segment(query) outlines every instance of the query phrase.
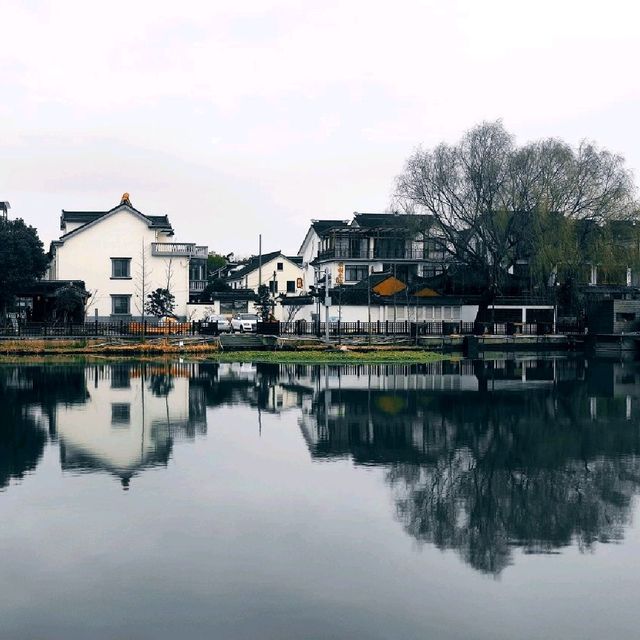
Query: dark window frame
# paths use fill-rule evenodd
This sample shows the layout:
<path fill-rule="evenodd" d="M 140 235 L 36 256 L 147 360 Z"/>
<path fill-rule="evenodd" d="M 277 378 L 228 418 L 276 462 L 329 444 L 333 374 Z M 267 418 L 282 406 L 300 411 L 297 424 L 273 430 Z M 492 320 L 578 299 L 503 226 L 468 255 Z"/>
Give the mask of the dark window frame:
<path fill-rule="evenodd" d="M 131 316 L 131 294 L 111 294 L 111 316 Z M 127 311 L 125 312 L 115 310 L 116 299 L 127 299 Z"/>
<path fill-rule="evenodd" d="M 369 273 L 369 265 L 362 265 L 346 264 L 344 268 L 344 278 L 345 282 L 358 282 L 368 277 Z M 351 277 L 350 274 L 353 275 L 353 272 L 355 272 L 356 277 Z"/>
<path fill-rule="evenodd" d="M 290 280 L 286 281 L 286 292 L 289 293 L 295 293 L 296 287 L 296 281 L 294 280 Z"/>
<path fill-rule="evenodd" d="M 111 280 L 131 280 L 131 258 L 119 257 L 111 257 Z M 126 268 L 125 270 L 127 275 L 116 275 L 116 267 L 117 263 L 119 265 L 126 264 Z"/>

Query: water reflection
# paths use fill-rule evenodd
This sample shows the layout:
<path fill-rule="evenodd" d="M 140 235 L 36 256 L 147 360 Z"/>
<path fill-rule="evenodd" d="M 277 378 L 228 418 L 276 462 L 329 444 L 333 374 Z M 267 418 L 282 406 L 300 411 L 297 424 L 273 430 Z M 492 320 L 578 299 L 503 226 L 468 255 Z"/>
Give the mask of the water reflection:
<path fill-rule="evenodd" d="M 312 456 L 322 459 L 349 456 L 358 464 L 386 464 L 386 478 L 393 492 L 397 517 L 407 532 L 418 541 L 457 551 L 467 563 L 481 571 L 498 575 L 512 560 L 514 545 L 529 553 L 547 553 L 574 542 L 582 549 L 592 548 L 595 542 L 619 541 L 630 518 L 631 501 L 640 484 L 640 440 L 638 426 L 640 372 L 637 365 L 614 362 L 543 361 L 468 362 L 434 365 L 408 376 L 392 371 L 330 376 L 300 423 Z"/>
<path fill-rule="evenodd" d="M 42 455 L 46 441 L 58 441 L 62 470 L 75 472 L 108 472 L 117 477 L 124 488 L 128 488 L 132 477 L 144 469 L 167 464 L 175 437 L 193 438 L 197 433 L 206 434 L 205 406 L 189 383 L 194 370 L 191 365 L 168 364 L 118 363 L 105 365 L 25 366 L 0 366 L 0 404 L 2 415 L 0 437 L 0 487 L 6 486 L 11 478 L 21 479 L 25 472 L 34 470 Z"/>
<path fill-rule="evenodd" d="M 529 553 L 551 553 L 571 543 L 588 550 L 598 542 L 621 541 L 630 522 L 632 501 L 640 485 L 640 434 L 637 426 L 640 407 L 640 368 L 637 364 L 561 359 L 467 361 L 405 366 L 325 366 L 124 362 L 94 365 L 0 366 L 0 489 L 34 471 L 48 443 L 58 444 L 61 468 L 67 473 L 109 473 L 129 489 L 133 478 L 145 470 L 167 465 L 177 439 L 191 440 L 207 432 L 207 407 L 240 406 L 255 408 L 257 430 L 262 412 L 287 416 L 297 425 L 314 463 L 341 460 L 380 468 L 393 497 L 396 520 L 417 541 L 456 551 L 471 567 L 496 576 L 513 561 L 515 546 Z"/>

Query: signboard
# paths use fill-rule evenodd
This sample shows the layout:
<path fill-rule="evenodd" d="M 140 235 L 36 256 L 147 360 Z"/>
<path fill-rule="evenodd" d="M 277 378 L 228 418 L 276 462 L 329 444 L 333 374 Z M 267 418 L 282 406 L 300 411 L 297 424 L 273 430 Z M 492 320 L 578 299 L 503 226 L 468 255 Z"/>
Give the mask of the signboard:
<path fill-rule="evenodd" d="M 337 271 L 336 284 L 339 285 L 343 284 L 344 280 L 344 263 L 340 262 L 341 263 L 338 263 Z"/>

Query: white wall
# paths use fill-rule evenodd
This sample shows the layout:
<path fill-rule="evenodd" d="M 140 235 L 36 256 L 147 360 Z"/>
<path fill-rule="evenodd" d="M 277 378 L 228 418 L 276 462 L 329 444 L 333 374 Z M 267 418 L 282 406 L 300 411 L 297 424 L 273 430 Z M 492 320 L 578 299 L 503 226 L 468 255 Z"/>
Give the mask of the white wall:
<path fill-rule="evenodd" d="M 301 267 L 281 255 L 267 262 L 262 265 L 262 284 L 269 286 L 269 282 L 273 280 L 273 273 L 277 274 L 275 278 L 278 283 L 278 294 L 287 294 L 287 281 L 293 281 L 295 286 L 295 291 L 288 295 L 298 295 L 305 291 L 305 272 Z M 244 289 L 250 289 L 257 291 L 259 284 L 259 272 L 258 269 L 237 280 L 233 280 L 233 276 L 230 277 L 230 283 L 233 288 Z M 277 263 L 282 263 L 283 269 L 278 271 L 277 267 Z M 298 287 L 298 279 L 302 279 L 302 286 Z"/>
<path fill-rule="evenodd" d="M 469 305 L 424 305 L 418 306 L 418 322 L 457 321 L 474 322 L 477 312 L 477 306 Z M 395 321 L 400 322 L 405 321 L 416 322 L 416 308 L 412 305 L 407 306 L 402 304 L 392 305 L 381 305 L 371 304 L 371 322 Z M 364 305 L 345 305 L 339 306 L 335 297 L 329 311 L 331 321 L 337 321 L 339 316 L 342 322 L 368 322 L 368 307 Z M 312 320 L 312 314 L 317 313 L 317 305 L 313 304 L 304 306 L 297 311 L 294 320 Z M 289 307 L 277 305 L 275 313 L 276 318 L 281 321 L 286 321 Z M 322 304 L 320 308 L 321 321 L 325 321 L 325 308 Z"/>
<path fill-rule="evenodd" d="M 135 316 L 139 315 L 140 300 L 135 289 L 140 287 L 142 252 L 143 243 L 148 278 L 147 293 L 167 285 L 167 271 L 170 264 L 172 273 L 170 290 L 175 297 L 176 306 L 175 313 L 179 316 L 186 316 L 189 296 L 189 258 L 178 258 L 156 257 L 151 255 L 151 242 L 174 241 L 164 234 L 149 228 L 147 223 L 134 213 L 125 208 L 117 211 L 75 235 L 66 239 L 62 245 L 56 247 L 56 258 L 50 275 L 51 279 L 74 280 L 83 280 L 88 291 L 96 294 L 87 311 L 88 317 L 93 318 L 97 308 L 100 318 L 111 318 L 111 294 L 131 295 L 131 313 Z M 111 279 L 112 270 L 111 257 L 130 258 L 131 279 Z"/>
<path fill-rule="evenodd" d="M 309 264 L 312 261 L 317 257 L 319 245 L 319 237 L 313 228 L 310 229 L 298 255 L 303 259 L 302 267 L 304 272 L 305 284 L 306 288 L 314 284 L 314 267 Z"/>

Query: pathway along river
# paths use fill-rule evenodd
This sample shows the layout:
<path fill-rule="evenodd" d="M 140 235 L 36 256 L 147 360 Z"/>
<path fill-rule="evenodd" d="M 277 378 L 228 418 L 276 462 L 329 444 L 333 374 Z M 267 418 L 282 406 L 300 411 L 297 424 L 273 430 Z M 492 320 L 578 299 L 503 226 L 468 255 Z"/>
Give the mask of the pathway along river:
<path fill-rule="evenodd" d="M 0 638 L 67 639 L 263 639 L 574 638 L 637 638 L 640 634 L 640 534 L 637 495 L 640 490 L 640 368 L 639 364 L 565 359 L 508 359 L 405 366 L 319 366 L 180 363 L 30 364 L 0 366 Z"/>

